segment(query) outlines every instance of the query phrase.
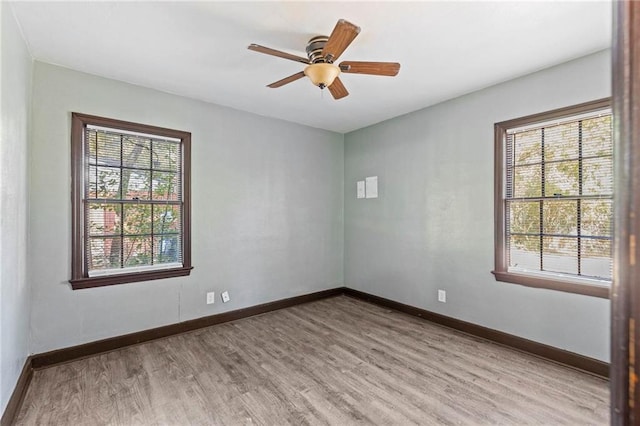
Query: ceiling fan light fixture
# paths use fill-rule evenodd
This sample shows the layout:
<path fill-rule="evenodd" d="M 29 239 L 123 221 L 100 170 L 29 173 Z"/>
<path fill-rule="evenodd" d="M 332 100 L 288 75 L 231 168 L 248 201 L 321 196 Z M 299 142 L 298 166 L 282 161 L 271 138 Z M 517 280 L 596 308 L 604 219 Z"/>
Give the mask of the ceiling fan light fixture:
<path fill-rule="evenodd" d="M 340 68 L 335 65 L 327 63 L 317 63 L 307 66 L 304 70 L 304 74 L 311 80 L 313 84 L 322 88 L 330 86 L 334 81 L 336 77 L 340 74 Z"/>

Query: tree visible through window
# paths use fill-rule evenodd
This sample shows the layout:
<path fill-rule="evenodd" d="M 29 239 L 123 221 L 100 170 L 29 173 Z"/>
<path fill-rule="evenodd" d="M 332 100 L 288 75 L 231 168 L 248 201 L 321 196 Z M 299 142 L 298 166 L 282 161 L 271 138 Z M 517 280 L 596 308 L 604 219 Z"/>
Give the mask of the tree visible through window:
<path fill-rule="evenodd" d="M 607 102 L 602 101 L 576 107 L 496 124 L 496 162 L 500 162 L 501 170 L 496 178 L 496 210 L 497 214 L 496 259 L 496 279 L 603 296 L 607 295 L 612 272 L 613 166 L 612 119 Z"/>
<path fill-rule="evenodd" d="M 74 273 L 71 281 L 75 288 L 79 288 L 184 275 L 190 271 L 189 228 L 189 133 L 84 115 L 73 114 L 72 140 L 74 163 Z"/>

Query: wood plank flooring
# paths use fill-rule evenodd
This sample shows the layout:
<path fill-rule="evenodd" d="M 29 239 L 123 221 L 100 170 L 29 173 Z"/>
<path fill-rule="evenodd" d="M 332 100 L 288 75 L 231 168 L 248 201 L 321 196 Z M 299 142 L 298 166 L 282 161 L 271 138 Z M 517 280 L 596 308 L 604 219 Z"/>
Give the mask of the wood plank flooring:
<path fill-rule="evenodd" d="M 36 372 L 17 420 L 17 425 L 264 425 L 439 424 L 574 425 L 607 424 L 609 420 L 609 400 L 608 381 L 399 313 L 344 296 L 339 296 L 204 329 L 41 370 Z"/>

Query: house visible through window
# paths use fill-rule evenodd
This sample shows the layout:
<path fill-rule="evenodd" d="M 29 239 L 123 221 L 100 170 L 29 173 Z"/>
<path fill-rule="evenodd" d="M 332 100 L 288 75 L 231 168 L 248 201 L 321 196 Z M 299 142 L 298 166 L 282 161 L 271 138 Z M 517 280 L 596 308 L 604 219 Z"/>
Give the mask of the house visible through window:
<path fill-rule="evenodd" d="M 71 282 L 74 288 L 81 288 L 155 279 L 190 274 L 189 178 L 190 133 L 73 113 L 72 122 L 73 188 L 73 266 Z"/>
<path fill-rule="evenodd" d="M 605 100 L 496 124 L 496 259 L 496 280 L 607 297 L 612 274 L 613 163 L 612 120 L 609 102 Z"/>

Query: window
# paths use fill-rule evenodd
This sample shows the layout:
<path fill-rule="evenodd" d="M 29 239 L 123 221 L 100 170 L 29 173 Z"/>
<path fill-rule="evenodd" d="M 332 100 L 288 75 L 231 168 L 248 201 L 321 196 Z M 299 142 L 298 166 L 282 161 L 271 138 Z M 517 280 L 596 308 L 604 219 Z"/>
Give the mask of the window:
<path fill-rule="evenodd" d="M 496 214 L 495 263 L 494 273 L 496 280 L 608 298 L 612 274 L 613 161 L 612 124 L 610 101 L 606 99 L 495 124 L 495 210 Z"/>
<path fill-rule="evenodd" d="M 72 277 L 70 281 L 74 289 L 93 287 L 189 275 L 191 270 L 190 243 L 190 133 L 81 114 L 72 113 Z"/>

